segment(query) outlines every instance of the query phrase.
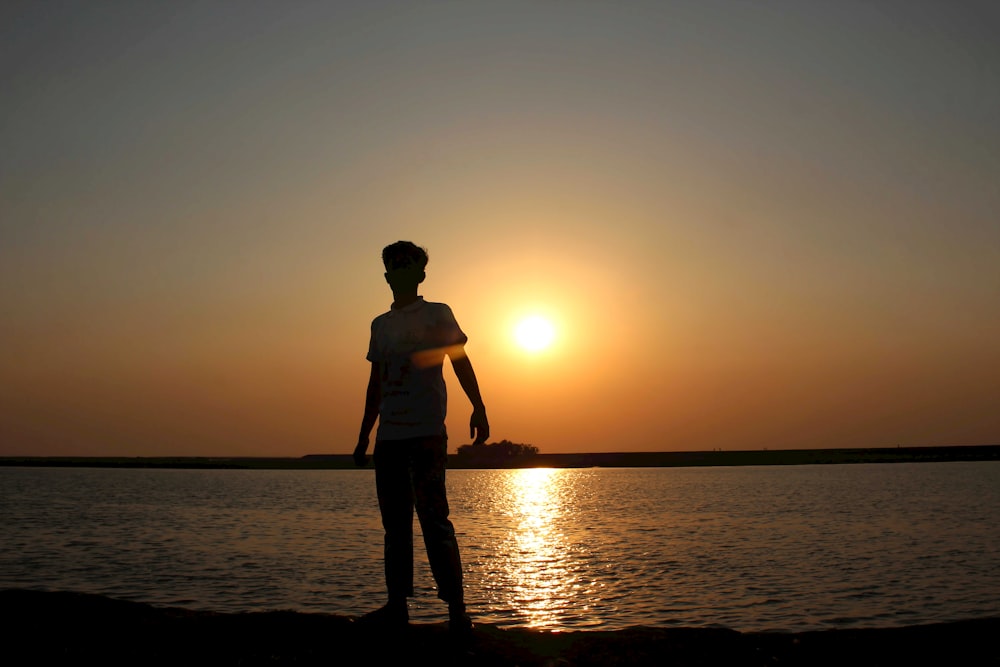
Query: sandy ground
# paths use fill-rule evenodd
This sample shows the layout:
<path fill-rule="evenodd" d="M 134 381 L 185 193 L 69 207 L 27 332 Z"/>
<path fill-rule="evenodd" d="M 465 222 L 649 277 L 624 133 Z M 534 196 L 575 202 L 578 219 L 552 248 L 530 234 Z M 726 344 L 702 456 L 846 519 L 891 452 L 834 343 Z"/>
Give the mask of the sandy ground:
<path fill-rule="evenodd" d="M 237 614 L 227 614 L 158 607 L 79 593 L 0 590 L 0 632 L 7 646 L 5 665 L 243 665 L 366 665 L 602 666 L 606 665 L 737 666 L 745 665 L 858 667 L 879 665 L 1000 666 L 1000 618 L 891 629 L 844 630 L 798 633 L 742 633 L 721 629 L 635 628 L 618 631 L 543 632 L 478 624 L 471 638 L 460 640 L 450 636 L 446 624 L 411 624 L 403 629 L 367 628 L 350 617 L 280 611 Z"/>

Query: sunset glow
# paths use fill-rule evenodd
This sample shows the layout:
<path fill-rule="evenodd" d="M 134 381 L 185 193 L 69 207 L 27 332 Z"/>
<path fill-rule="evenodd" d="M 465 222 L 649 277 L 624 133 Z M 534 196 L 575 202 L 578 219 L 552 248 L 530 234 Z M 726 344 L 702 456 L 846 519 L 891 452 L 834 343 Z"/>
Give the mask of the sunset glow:
<path fill-rule="evenodd" d="M 531 316 L 521 321 L 517 326 L 514 332 L 515 339 L 522 348 L 531 352 L 538 352 L 550 346 L 555 338 L 555 330 L 551 322 L 542 316 Z"/>
<path fill-rule="evenodd" d="M 430 252 L 420 296 L 449 305 L 464 334 L 489 416 L 492 438 L 531 443 L 544 453 L 977 444 L 1000 443 L 1000 161 L 1000 87 L 995 12 L 982 3 L 893 3 L 891 11 L 838 2 L 714 3 L 376 3 L 349 0 L 323 3 L 116 3 L 112 12 L 84 4 L 19 3 L 0 24 L 7 67 L 0 68 L 4 105 L 0 137 L 0 456 L 292 456 L 352 452 L 364 411 L 371 323 L 393 303 L 379 254 L 388 243 L 410 239 Z M 449 449 L 468 433 L 471 406 L 446 360 Z"/>

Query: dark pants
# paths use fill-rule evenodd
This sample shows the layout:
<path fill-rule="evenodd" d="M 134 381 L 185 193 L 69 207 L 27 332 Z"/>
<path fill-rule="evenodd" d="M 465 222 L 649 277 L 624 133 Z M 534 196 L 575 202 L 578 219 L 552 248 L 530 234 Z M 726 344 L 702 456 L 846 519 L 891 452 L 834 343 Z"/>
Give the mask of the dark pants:
<path fill-rule="evenodd" d="M 447 436 L 377 441 L 374 452 L 377 494 L 385 534 L 384 563 L 389 599 L 400 599 L 413 595 L 413 513 L 415 507 L 421 527 L 432 573 L 438 587 L 438 597 L 450 603 L 463 602 L 462 569 L 454 528 L 450 520 L 445 484 Z"/>

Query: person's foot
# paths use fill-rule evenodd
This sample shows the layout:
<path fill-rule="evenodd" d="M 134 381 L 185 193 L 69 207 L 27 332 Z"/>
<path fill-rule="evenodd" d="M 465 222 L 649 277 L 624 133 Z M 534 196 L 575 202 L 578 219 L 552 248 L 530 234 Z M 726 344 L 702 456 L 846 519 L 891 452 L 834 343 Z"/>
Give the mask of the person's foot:
<path fill-rule="evenodd" d="M 449 632 L 454 636 L 464 638 L 470 637 L 475 626 L 467 612 L 464 604 L 460 604 L 449 605 Z"/>
<path fill-rule="evenodd" d="M 382 607 L 366 614 L 365 614 L 358 619 L 359 623 L 367 625 L 376 625 L 386 627 L 401 627 L 408 624 L 408 609 L 406 604 L 389 603 Z"/>

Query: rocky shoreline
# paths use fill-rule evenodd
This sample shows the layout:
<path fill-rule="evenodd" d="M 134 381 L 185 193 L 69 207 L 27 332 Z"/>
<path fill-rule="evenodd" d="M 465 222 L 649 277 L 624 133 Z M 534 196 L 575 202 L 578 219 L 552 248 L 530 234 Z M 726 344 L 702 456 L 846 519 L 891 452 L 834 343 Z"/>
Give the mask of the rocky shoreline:
<path fill-rule="evenodd" d="M 80 665 L 87 664 L 252 666 L 257 665 L 468 665 L 525 667 L 622 665 L 723 666 L 845 666 L 908 665 L 1000 666 L 1000 617 L 901 628 L 833 630 L 797 633 L 742 633 L 727 629 L 639 627 L 616 631 L 549 632 L 478 624 L 472 637 L 462 642 L 451 637 L 445 624 L 413 624 L 399 631 L 364 627 L 347 616 L 280 611 L 230 614 L 161 607 L 81 593 L 13 589 L 0 591 L 0 617 L 12 665 Z"/>

